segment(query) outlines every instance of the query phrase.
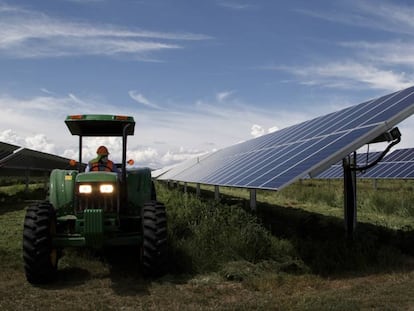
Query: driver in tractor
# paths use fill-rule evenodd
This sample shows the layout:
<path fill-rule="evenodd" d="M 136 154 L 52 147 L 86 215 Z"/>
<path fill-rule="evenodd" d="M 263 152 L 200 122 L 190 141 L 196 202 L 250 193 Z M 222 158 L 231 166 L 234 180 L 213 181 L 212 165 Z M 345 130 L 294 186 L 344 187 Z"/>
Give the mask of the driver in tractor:
<path fill-rule="evenodd" d="M 99 146 L 96 153 L 97 153 L 97 157 L 91 160 L 88 164 L 85 171 L 87 172 L 92 171 L 101 171 L 114 172 L 118 173 L 119 172 L 115 164 L 110 160 L 108 158 L 109 153 L 107 147 L 103 146 Z"/>

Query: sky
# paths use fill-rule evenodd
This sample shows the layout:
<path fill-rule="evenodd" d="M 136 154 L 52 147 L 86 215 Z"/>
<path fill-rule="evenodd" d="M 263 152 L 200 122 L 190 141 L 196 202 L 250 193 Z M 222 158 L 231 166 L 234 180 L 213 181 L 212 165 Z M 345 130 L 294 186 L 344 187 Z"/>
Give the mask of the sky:
<path fill-rule="evenodd" d="M 134 159 L 137 166 L 164 167 L 304 121 L 414 85 L 414 4 L 410 1 L 382 1 L 347 0 L 342 1 L 302 0 L 198 0 L 0 0 L 0 141 L 76 159 L 78 155 L 78 138 L 70 134 L 64 122 L 68 114 L 116 114 L 133 116 L 136 122 L 135 135 L 128 140 L 128 158 Z M 98 145 L 106 144 L 114 160 L 119 161 L 121 157 L 121 142 L 118 138 L 95 139 L 84 139 L 84 160 L 94 157 Z M 400 124 L 403 139 L 397 148 L 414 147 L 414 117 Z"/>

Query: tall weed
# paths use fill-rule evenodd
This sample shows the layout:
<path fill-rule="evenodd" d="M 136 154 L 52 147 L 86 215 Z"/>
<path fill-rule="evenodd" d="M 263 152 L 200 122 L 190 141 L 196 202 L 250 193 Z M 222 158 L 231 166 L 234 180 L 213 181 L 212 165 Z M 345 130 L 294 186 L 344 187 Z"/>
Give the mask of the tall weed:
<path fill-rule="evenodd" d="M 326 205 L 332 207 L 343 207 L 343 193 L 342 188 L 338 187 L 336 183 L 332 183 L 332 185 L 330 181 L 300 181 L 302 182 L 295 183 L 284 189 L 277 195 L 282 196 L 286 199 L 294 200 L 300 203 L 313 204 L 319 204 Z"/>
<path fill-rule="evenodd" d="M 387 191 L 379 190 L 377 191 L 373 191 L 364 195 L 361 195 L 360 200 L 361 207 L 376 212 L 387 215 L 397 215 L 403 217 L 414 217 L 414 195 L 412 191 Z"/>
<path fill-rule="evenodd" d="M 296 256 L 295 251 L 290 242 L 286 240 L 276 238 L 259 223 L 257 218 L 246 211 L 241 206 L 220 204 L 213 201 L 202 201 L 192 194 L 183 194 L 176 190 L 168 191 L 162 187 L 158 187 L 158 198 L 166 204 L 169 228 L 170 257 L 174 266 L 170 268 L 183 272 L 192 273 L 199 273 L 217 271 L 229 262 L 238 261 L 247 261 L 253 263 L 257 263 L 264 260 L 271 260 L 279 262 L 292 261 Z"/>

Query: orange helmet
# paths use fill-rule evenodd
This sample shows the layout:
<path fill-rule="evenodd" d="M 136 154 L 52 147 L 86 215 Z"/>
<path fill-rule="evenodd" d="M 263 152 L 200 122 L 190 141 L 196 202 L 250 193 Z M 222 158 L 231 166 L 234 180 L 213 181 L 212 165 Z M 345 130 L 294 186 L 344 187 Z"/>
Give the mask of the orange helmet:
<path fill-rule="evenodd" d="M 97 150 L 97 154 L 103 156 L 103 155 L 107 155 L 109 154 L 108 149 L 104 146 L 99 146 Z"/>

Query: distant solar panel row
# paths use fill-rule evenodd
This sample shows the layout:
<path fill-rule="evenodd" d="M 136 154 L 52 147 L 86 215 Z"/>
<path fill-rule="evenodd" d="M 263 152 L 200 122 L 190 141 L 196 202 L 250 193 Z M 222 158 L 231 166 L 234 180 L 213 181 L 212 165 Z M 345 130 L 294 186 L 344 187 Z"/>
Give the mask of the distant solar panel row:
<path fill-rule="evenodd" d="M 8 156 L 12 154 L 15 150 L 19 149 L 19 147 L 11 144 L 0 142 L 0 160 L 7 157 Z"/>
<path fill-rule="evenodd" d="M 22 171 L 50 171 L 55 168 L 66 169 L 72 169 L 69 165 L 69 159 L 55 155 L 50 154 L 5 143 L 0 142 L 0 175 L 13 175 L 13 172 Z"/>
<path fill-rule="evenodd" d="M 414 148 L 408 148 L 406 149 L 399 149 L 384 157 L 378 164 L 366 171 L 357 173 L 358 178 L 373 178 L 384 179 L 388 178 L 397 179 L 414 179 Z M 337 163 L 317 176 L 315 178 L 326 179 L 338 179 L 343 177 L 343 172 L 342 163 Z M 357 154 L 357 162 L 358 166 L 362 166 L 365 164 L 366 154 Z M 381 152 L 376 152 L 374 153 L 369 153 L 370 161 L 374 160 Z"/>
<path fill-rule="evenodd" d="M 227 186 L 268 189 L 280 189 L 294 181 L 307 175 L 315 176 L 331 165 L 375 138 L 414 113 L 414 87 L 406 89 L 372 100 L 289 127 L 215 152 L 186 165 L 176 167 L 158 177 L 159 179 L 170 180 Z"/>
<path fill-rule="evenodd" d="M 360 176 L 362 178 L 379 178 L 383 179 L 387 178 L 400 179 L 414 179 L 414 149 L 410 148 L 411 149 L 403 149 L 397 150 L 393 152 L 387 156 L 379 163 L 375 166 Z"/>
<path fill-rule="evenodd" d="M 343 176 L 343 171 L 342 160 L 338 162 L 332 165 L 332 166 L 316 176 L 315 177 L 315 178 L 322 179 L 333 179 L 342 178 Z M 363 166 L 368 164 L 377 159 L 381 152 L 371 152 L 369 153 L 360 153 L 356 155 L 356 161 L 358 166 Z M 359 177 L 363 175 L 364 174 L 357 172 L 357 176 Z M 383 161 L 385 160 L 384 158 Z"/>

